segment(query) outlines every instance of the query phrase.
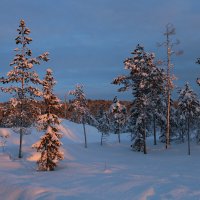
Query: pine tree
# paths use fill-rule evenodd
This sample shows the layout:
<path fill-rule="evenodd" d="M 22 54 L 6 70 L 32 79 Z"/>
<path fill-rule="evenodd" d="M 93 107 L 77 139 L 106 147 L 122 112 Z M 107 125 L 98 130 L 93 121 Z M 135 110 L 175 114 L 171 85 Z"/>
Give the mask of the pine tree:
<path fill-rule="evenodd" d="M 113 102 L 111 106 L 110 107 L 110 111 L 109 111 L 111 116 L 110 119 L 111 117 L 111 122 L 114 132 L 114 133 L 118 135 L 118 142 L 120 143 L 121 141 L 120 134 L 123 130 L 126 120 L 126 107 L 124 105 L 120 104 L 120 103 L 116 96 L 115 97 L 113 100 Z"/>
<path fill-rule="evenodd" d="M 149 80 L 148 79 L 149 85 L 149 98 L 151 110 L 151 119 L 153 123 L 153 129 L 154 141 L 154 145 L 158 144 L 157 143 L 156 128 L 160 120 L 161 122 L 165 113 L 164 109 L 165 101 L 166 89 L 165 87 L 166 75 L 163 69 L 159 68 L 155 65 L 152 65 L 148 76 Z"/>
<path fill-rule="evenodd" d="M 184 88 L 181 90 L 179 92 L 178 104 L 179 114 L 180 119 L 184 121 L 187 126 L 186 128 L 187 132 L 188 144 L 188 155 L 190 155 L 190 131 L 192 122 L 199 116 L 200 112 L 200 103 L 197 97 L 196 92 L 195 94 L 191 88 L 190 89 L 189 83 L 186 83 Z"/>
<path fill-rule="evenodd" d="M 156 76 L 154 72 L 159 69 L 156 69 L 156 65 L 154 63 L 154 54 L 145 52 L 143 46 L 137 45 L 136 49 L 132 53 L 134 56 L 125 60 L 124 63 L 126 69 L 130 71 L 129 75 L 125 76 L 120 76 L 113 80 L 113 84 L 120 84 L 125 85 L 118 90 L 121 91 L 125 91 L 131 89 L 133 94 L 134 98 L 130 112 L 130 119 L 131 125 L 128 126 L 132 128 L 131 132 L 132 134 L 132 140 L 134 140 L 132 147 L 138 151 L 143 151 L 145 155 L 147 153 L 146 148 L 146 132 L 149 126 L 150 120 L 148 119 L 152 119 L 151 109 L 153 97 L 155 95 L 159 95 L 160 91 L 155 93 L 153 93 L 155 89 L 154 86 L 155 85 L 153 81 Z M 163 82 L 163 78 L 161 75 L 161 85 Z"/>
<path fill-rule="evenodd" d="M 14 127 L 18 129 L 20 135 L 19 156 L 17 157 L 22 158 L 22 138 L 27 126 L 28 126 L 34 122 L 36 109 L 33 106 L 35 101 L 35 97 L 41 96 L 40 90 L 34 85 L 41 84 L 40 80 L 37 73 L 33 69 L 34 65 L 39 65 L 41 61 L 48 61 L 48 53 L 46 52 L 35 58 L 32 58 L 32 51 L 27 47 L 33 40 L 29 37 L 30 29 L 26 27 L 25 21 L 21 19 L 20 24 L 18 30 L 17 28 L 18 35 L 15 40 L 16 44 L 20 47 L 15 49 L 16 54 L 13 60 L 9 66 L 13 66 L 13 69 L 7 73 L 7 77 L 2 77 L 0 81 L 4 84 L 9 84 L 8 88 L 4 87 L 1 88 L 3 92 L 9 93 L 13 94 L 13 98 L 11 100 L 10 121 L 9 123 Z M 12 85 L 15 83 L 17 85 Z"/>
<path fill-rule="evenodd" d="M 39 141 L 34 144 L 33 143 L 33 147 L 37 149 L 37 151 L 42 153 L 41 154 L 40 159 L 37 161 L 38 165 L 38 170 L 47 171 L 52 171 L 56 167 L 59 160 L 63 160 L 64 156 L 64 155 L 59 149 L 62 144 L 61 145 L 60 139 L 63 135 L 59 133 L 59 130 L 58 125 L 60 124 L 60 120 L 56 114 L 53 114 L 55 110 L 59 109 L 61 106 L 60 101 L 57 97 L 53 92 L 53 88 L 56 82 L 55 82 L 52 74 L 52 70 L 48 69 L 45 77 L 42 84 L 43 86 L 43 94 L 44 104 L 46 109 L 45 113 L 39 116 L 38 119 L 38 129 L 44 131 L 45 133 L 40 139 Z"/>
<path fill-rule="evenodd" d="M 75 90 L 70 91 L 69 94 L 74 96 L 74 99 L 70 101 L 70 105 L 72 109 L 73 109 L 76 116 L 77 121 L 80 123 L 82 123 L 84 132 L 85 148 L 87 148 L 87 138 L 85 125 L 90 117 L 91 116 L 89 111 L 87 103 L 87 98 L 86 100 L 85 94 L 83 90 L 83 86 L 81 85 L 76 85 L 76 86 Z"/>
<path fill-rule="evenodd" d="M 97 128 L 98 130 L 101 134 L 101 140 L 100 144 L 103 145 L 103 143 L 105 140 L 109 135 L 110 129 L 110 125 L 109 118 L 107 112 L 106 112 L 102 110 L 101 111 L 102 113 L 100 117 L 99 115 Z"/>

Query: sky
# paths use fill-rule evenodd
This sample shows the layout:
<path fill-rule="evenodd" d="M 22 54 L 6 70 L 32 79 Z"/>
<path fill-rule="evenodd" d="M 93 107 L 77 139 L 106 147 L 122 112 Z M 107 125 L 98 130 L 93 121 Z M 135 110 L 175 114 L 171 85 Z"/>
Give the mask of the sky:
<path fill-rule="evenodd" d="M 123 74 L 128 74 L 128 71 L 124 69 L 123 61 L 130 56 L 137 44 L 142 44 L 147 52 L 154 52 L 156 55 L 156 59 L 166 59 L 166 49 L 163 47 L 158 47 L 157 43 L 162 43 L 165 39 L 164 34 L 166 24 L 172 23 L 176 29 L 176 34 L 174 40 L 179 39 L 181 43 L 174 50 L 184 50 L 184 55 L 171 58 L 174 65 L 173 72 L 177 78 L 175 83 L 178 88 L 183 86 L 186 82 L 190 83 L 195 91 L 199 94 L 200 90 L 196 83 L 197 76 L 200 76 L 200 66 L 195 63 L 196 59 L 200 56 L 200 0 L 194 0 L 109 0 L 23 0 L 0 0 L 0 23 L 1 27 L 0 36 L 0 75 L 4 77 L 11 68 L 9 65 L 15 55 L 13 49 L 16 49 L 15 39 L 20 19 L 24 19 L 27 25 L 31 30 L 31 37 L 33 41 L 30 47 L 35 57 L 46 51 L 50 53 L 50 62 L 34 67 L 42 79 L 47 68 L 51 68 L 57 81 L 55 88 L 55 93 L 62 99 L 68 95 L 69 90 L 74 89 L 76 84 L 83 84 L 86 95 L 88 99 L 106 99 L 111 100 L 117 95 L 120 100 L 130 100 L 133 98 L 130 91 L 122 93 L 117 92 L 118 86 L 111 84 L 112 80 L 116 77 Z M 6 95 L 2 94 L 1 99 L 9 98 Z"/>

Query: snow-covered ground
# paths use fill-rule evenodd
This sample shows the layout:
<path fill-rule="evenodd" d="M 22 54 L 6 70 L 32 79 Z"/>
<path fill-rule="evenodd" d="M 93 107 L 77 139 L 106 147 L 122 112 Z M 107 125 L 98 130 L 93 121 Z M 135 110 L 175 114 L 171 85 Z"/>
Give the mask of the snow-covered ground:
<path fill-rule="evenodd" d="M 36 171 L 36 162 L 38 155 L 31 146 L 41 135 L 35 131 L 30 135 L 24 136 L 24 141 L 23 148 L 24 156 L 22 160 L 17 159 L 19 135 L 12 132 L 4 152 L 0 152 L 0 199 L 5 200 L 89 200 L 163 200 L 191 200 L 200 199 L 200 179 L 199 175 L 200 167 L 200 146 L 193 144 L 191 151 L 191 156 L 187 155 L 186 144 L 181 144 L 173 145 L 166 151 L 163 143 L 153 147 L 151 139 L 148 140 L 148 155 L 137 152 L 130 151 L 130 138 L 128 134 L 123 134 L 121 145 L 117 141 L 117 136 L 113 135 L 109 137 L 106 144 L 100 147 L 100 135 L 94 127 L 87 126 L 88 144 L 88 148 L 84 149 L 82 126 L 68 121 L 64 121 L 61 128 L 63 135 L 62 139 L 65 156 L 65 160 L 60 162 L 55 171 L 49 172 L 40 172 Z M 7 129 L 1 129 L 0 132 L 11 132 Z"/>

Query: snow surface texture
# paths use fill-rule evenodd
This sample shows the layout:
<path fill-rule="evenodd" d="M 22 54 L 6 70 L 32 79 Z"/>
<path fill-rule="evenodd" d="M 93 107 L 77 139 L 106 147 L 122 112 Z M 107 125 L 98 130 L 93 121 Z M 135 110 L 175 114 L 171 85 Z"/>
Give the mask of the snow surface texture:
<path fill-rule="evenodd" d="M 35 131 L 30 135 L 24 136 L 23 150 L 24 154 L 21 160 L 17 159 L 18 149 L 19 135 L 9 130 L 0 129 L 1 132 L 10 132 L 11 136 L 8 138 L 7 145 L 4 152 L 0 153 L 0 199 L 5 200 L 102 200 L 192 200 L 200 199 L 200 180 L 199 175 L 200 161 L 199 157 L 200 151 L 200 146 L 193 144 L 191 151 L 192 156 L 187 156 L 187 151 L 186 144 L 179 144 L 173 145 L 167 150 L 164 149 L 164 144 L 160 144 L 153 146 L 153 141 L 148 138 L 148 154 L 144 155 L 139 152 L 130 151 L 130 136 L 127 134 L 121 134 L 121 144 L 118 143 L 117 136 L 112 134 L 104 144 L 100 147 L 100 138 L 101 134 L 93 127 L 87 126 L 88 148 L 84 148 L 84 142 L 82 126 L 65 120 L 60 127 L 63 134 L 62 140 L 65 156 L 64 161 L 61 161 L 55 171 L 49 172 L 42 172 L 36 171 L 36 161 L 39 155 L 30 146 L 37 141 L 41 134 Z"/>

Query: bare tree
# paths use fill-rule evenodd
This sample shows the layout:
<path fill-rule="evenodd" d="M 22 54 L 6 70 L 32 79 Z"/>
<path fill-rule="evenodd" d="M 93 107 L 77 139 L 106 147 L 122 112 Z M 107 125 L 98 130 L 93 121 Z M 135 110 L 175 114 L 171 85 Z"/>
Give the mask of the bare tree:
<path fill-rule="evenodd" d="M 167 105 L 166 124 L 166 147 L 167 149 L 170 144 L 170 118 L 171 100 L 171 92 L 174 87 L 173 82 L 173 81 L 175 78 L 171 73 L 171 69 L 173 66 L 173 64 L 171 62 L 171 58 L 173 54 L 178 55 L 180 55 L 184 52 L 182 51 L 174 51 L 174 46 L 180 44 L 180 42 L 179 40 L 173 41 L 171 37 L 176 34 L 176 30 L 172 23 L 168 23 L 166 26 L 166 30 L 164 33 L 165 38 L 166 36 L 166 41 L 158 45 L 166 47 L 167 51 L 167 64 L 166 62 L 167 68 L 167 74 L 166 89 Z"/>

